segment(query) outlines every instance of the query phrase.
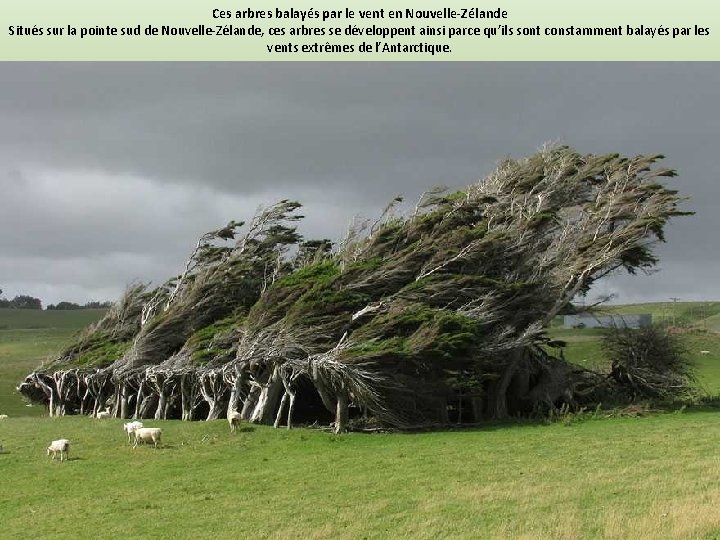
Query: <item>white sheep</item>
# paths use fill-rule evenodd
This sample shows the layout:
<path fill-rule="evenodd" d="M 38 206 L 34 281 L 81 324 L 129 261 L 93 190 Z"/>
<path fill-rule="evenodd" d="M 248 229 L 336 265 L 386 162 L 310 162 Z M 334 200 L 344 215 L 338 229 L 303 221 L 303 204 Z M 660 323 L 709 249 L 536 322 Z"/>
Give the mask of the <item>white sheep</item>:
<path fill-rule="evenodd" d="M 124 431 L 127 433 L 128 439 L 128 443 L 132 443 L 132 436 L 135 430 L 143 427 L 143 423 L 139 421 L 132 421 L 134 422 L 125 423 L 123 426 Z"/>
<path fill-rule="evenodd" d="M 68 460 L 70 441 L 66 439 L 59 439 L 51 442 L 50 446 L 47 447 L 47 454 L 49 457 L 52 453 L 52 460 L 54 460 L 58 452 L 60 455 L 60 460 L 62 463 L 63 457 Z"/>
<path fill-rule="evenodd" d="M 136 448 L 140 442 L 146 443 L 153 442 L 156 449 L 161 438 L 162 430 L 159 428 L 142 428 L 137 428 L 133 430 L 135 441 L 133 448 Z"/>
<path fill-rule="evenodd" d="M 0 420 L 7 419 L 8 417 L 8 415 L 6 414 L 0 414 Z"/>
<path fill-rule="evenodd" d="M 101 419 L 111 418 L 110 417 L 111 415 L 109 406 L 104 411 L 100 411 L 96 414 L 96 418 Z"/>
<path fill-rule="evenodd" d="M 710 351 L 708 350 L 701 350 L 700 353 L 702 355 L 709 355 L 710 353 Z"/>
<path fill-rule="evenodd" d="M 229 411 L 227 417 L 230 428 L 231 433 L 237 432 L 236 431 L 241 422 L 241 414 L 236 411 Z"/>

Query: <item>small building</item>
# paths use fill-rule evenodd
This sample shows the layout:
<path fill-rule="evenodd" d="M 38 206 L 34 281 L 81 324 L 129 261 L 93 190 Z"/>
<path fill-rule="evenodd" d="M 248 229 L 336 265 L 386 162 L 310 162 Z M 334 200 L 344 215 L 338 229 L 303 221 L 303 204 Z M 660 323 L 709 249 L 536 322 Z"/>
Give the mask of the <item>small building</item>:
<path fill-rule="evenodd" d="M 605 315 L 598 315 L 590 313 L 584 313 L 573 315 L 564 315 L 564 327 L 569 328 L 609 328 L 616 327 L 639 328 L 648 326 L 652 324 L 652 314 Z"/>

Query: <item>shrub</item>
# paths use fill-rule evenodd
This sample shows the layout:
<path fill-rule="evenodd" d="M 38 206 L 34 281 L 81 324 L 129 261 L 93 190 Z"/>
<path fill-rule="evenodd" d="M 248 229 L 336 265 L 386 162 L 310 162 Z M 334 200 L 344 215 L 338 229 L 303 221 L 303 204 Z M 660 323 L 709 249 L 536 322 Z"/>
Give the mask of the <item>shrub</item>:
<path fill-rule="evenodd" d="M 603 337 L 602 345 L 612 364 L 611 377 L 622 387 L 631 393 L 634 398 L 655 398 L 668 399 L 688 397 L 693 393 L 695 378 L 694 367 L 678 336 L 670 333 L 667 328 L 657 325 L 652 325 L 638 329 L 617 326 L 608 330 Z"/>

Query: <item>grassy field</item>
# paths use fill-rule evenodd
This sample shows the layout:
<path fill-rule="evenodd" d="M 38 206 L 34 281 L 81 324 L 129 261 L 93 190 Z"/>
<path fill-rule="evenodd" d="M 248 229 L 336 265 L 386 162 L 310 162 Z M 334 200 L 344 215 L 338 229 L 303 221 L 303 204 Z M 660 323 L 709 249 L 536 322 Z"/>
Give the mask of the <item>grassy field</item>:
<path fill-rule="evenodd" d="M 717 412 L 695 412 L 550 425 L 534 424 L 491 426 L 482 429 L 415 434 L 351 434 L 340 436 L 304 429 L 289 432 L 256 425 L 231 436 L 225 422 L 147 422 L 164 428 L 164 447 L 128 447 L 119 420 L 100 421 L 84 417 L 3 420 L 0 435 L 8 452 L 0 456 L 0 520 L 3 538 L 125 538 L 440 538 L 716 538 L 720 533 L 720 459 L 716 452 L 720 431 Z M 44 454 L 44 445 L 61 435 L 73 441 L 69 462 L 53 462 Z"/>
<path fill-rule="evenodd" d="M 102 309 L 72 310 L 59 310 L 55 311 L 14 309 L 0 308 L 0 331 L 24 330 L 59 329 L 66 330 L 71 333 L 76 331 L 99 319 L 108 310 Z"/>
<path fill-rule="evenodd" d="M 569 417 L 567 423 L 522 423 L 490 424 L 478 429 L 408 434 L 350 434 L 339 436 L 309 429 L 277 430 L 264 426 L 248 426 L 231 436 L 226 422 L 145 421 L 164 429 L 162 448 L 129 448 L 119 420 L 99 420 L 82 417 L 47 418 L 20 416 L 39 409 L 27 409 L 20 401 L 19 412 L 0 422 L 0 509 L 0 538 L 246 538 L 356 538 L 623 539 L 627 538 L 720 539 L 720 457 L 716 451 L 720 437 L 720 410 L 676 411 L 635 418 Z M 65 343 L 75 329 L 61 324 L 26 330 L 8 322 L 0 334 L 0 382 L 28 372 L 54 347 Z M 720 336 L 710 333 L 695 333 L 682 336 L 698 361 L 699 377 L 710 393 L 720 393 Z M 599 331 L 554 329 L 553 334 L 570 342 L 566 357 L 600 366 Z M 44 453 L 48 442 L 63 436 L 73 441 L 69 462 L 52 462 Z M 8 410 L 10 395 L 0 396 L 0 414 Z M 0 312 L 0 327 L 9 316 Z M 37 324 L 31 315 L 24 324 Z"/>
<path fill-rule="evenodd" d="M 618 306 L 608 306 L 602 310 L 607 314 L 616 315 L 650 313 L 655 321 L 675 322 L 689 331 L 681 336 L 690 358 L 696 364 L 699 384 L 704 392 L 711 395 L 720 395 L 720 302 L 688 302 L 664 303 L 637 304 Z M 601 349 L 601 338 L 603 333 L 602 329 L 568 329 L 562 327 L 560 317 L 549 331 L 551 338 L 566 341 L 568 345 L 564 352 L 566 359 L 589 369 L 605 370 L 609 367 Z M 701 354 L 701 351 L 709 351 L 709 354 Z"/>
<path fill-rule="evenodd" d="M 97 320 L 104 314 L 105 310 L 52 311 L 29 310 L 0 309 L 0 414 L 7 414 L 12 416 L 44 414 L 43 408 L 27 407 L 25 403 L 15 391 L 18 382 L 47 358 L 61 350 L 78 330 Z"/>

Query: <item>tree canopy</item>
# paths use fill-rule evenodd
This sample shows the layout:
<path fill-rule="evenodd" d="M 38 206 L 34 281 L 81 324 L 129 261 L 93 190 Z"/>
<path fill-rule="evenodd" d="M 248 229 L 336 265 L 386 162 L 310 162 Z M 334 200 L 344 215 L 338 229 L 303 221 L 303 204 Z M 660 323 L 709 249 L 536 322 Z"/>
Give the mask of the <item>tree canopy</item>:
<path fill-rule="evenodd" d="M 238 220 L 200 237 L 181 274 L 154 289 L 136 283 L 100 322 L 85 333 L 47 368 L 55 374 L 35 373 L 27 388 L 39 389 L 57 407 L 83 411 L 87 400 L 110 402 L 119 416 L 216 417 L 224 410 L 240 410 L 247 420 L 290 425 L 294 416 L 304 420 L 333 420 L 338 432 L 354 421 L 398 426 L 431 425 L 541 412 L 565 403 L 589 400 L 602 384 L 598 375 L 570 365 L 546 353 L 544 327 L 595 281 L 619 269 L 633 273 L 651 268 L 658 262 L 652 247 L 664 238 L 664 228 L 672 217 L 688 214 L 678 208 L 683 198 L 660 182 L 676 175 L 673 170 L 656 165 L 663 156 L 584 155 L 567 146 L 550 146 L 525 159 L 505 159 L 489 177 L 456 193 L 434 188 L 423 194 L 409 213 L 399 213 L 400 197 L 390 202 L 377 220 L 353 224 L 337 247 L 325 239 L 304 240 L 295 229 L 301 203 L 285 200 L 259 211 L 247 224 Z M 85 397 L 61 389 L 84 387 Z"/>
<path fill-rule="evenodd" d="M 18 295 L 10 300 L 0 298 L 0 308 L 25 309 L 42 309 L 42 303 L 40 299 L 27 295 Z"/>

